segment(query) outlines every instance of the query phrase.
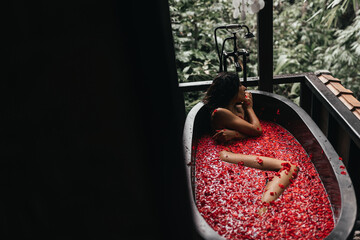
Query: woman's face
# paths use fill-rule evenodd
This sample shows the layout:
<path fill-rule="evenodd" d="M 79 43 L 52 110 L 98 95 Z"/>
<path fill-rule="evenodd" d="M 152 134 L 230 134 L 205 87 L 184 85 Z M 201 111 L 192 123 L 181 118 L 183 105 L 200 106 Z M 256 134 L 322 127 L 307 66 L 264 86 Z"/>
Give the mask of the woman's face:
<path fill-rule="evenodd" d="M 237 95 L 237 99 L 241 102 L 245 101 L 246 97 L 245 99 L 245 90 L 248 89 L 244 86 L 242 84 L 239 88 L 238 94 Z"/>

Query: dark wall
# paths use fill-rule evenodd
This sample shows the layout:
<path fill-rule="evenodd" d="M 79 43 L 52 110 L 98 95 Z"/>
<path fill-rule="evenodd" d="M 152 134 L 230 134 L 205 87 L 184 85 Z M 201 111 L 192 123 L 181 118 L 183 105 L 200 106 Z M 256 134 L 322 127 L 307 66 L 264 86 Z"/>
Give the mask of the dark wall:
<path fill-rule="evenodd" d="M 62 1 L 20 1 L 13 1 L 7 10 L 6 32 L 2 36 L 8 40 L 6 76 L 1 82 L 1 117 L 4 121 L 1 127 L 0 185 L 2 191 L 0 201 L 0 220 L 2 239 L 19 238 L 76 239 L 80 237 L 88 239 L 191 239 L 191 221 L 186 189 L 181 144 L 183 104 L 178 89 L 167 1 L 112 1 L 77 1 L 69 3 Z"/>

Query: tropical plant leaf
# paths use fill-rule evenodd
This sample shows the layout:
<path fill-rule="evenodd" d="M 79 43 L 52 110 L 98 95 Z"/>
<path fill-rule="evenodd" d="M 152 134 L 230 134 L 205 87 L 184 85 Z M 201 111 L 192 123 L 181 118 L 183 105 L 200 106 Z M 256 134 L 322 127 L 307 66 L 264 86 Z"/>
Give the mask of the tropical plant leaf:
<path fill-rule="evenodd" d="M 296 73 L 327 69 L 334 73 L 336 77 L 342 80 L 344 85 L 352 90 L 356 96 L 360 97 L 360 76 L 358 68 L 360 64 L 360 17 L 359 0 L 332 0 L 326 5 L 323 0 L 295 1 L 292 5 L 288 1 L 274 0 L 273 24 L 274 74 Z M 219 62 L 213 34 L 215 27 L 231 23 L 246 23 L 256 36 L 257 22 L 256 15 L 247 15 L 246 21 L 242 22 L 232 17 L 232 0 L 169 0 L 174 43 L 179 81 L 184 82 L 189 81 L 210 80 L 216 75 L 219 67 Z M 248 76 L 254 76 L 258 75 L 257 50 L 257 39 L 241 40 L 238 47 L 245 48 L 251 52 L 248 64 Z M 275 92 L 286 96 L 297 102 L 298 84 L 292 85 L 279 85 L 274 88 Z M 220 47 L 224 38 L 230 36 L 227 31 L 219 31 L 217 40 Z M 188 94 L 185 100 L 192 104 L 201 95 L 193 94 Z"/>
<path fill-rule="evenodd" d="M 335 0 L 331 2 L 328 6 L 328 8 L 334 8 L 335 7 L 343 1 L 345 2 L 347 1 L 341 0 Z"/>

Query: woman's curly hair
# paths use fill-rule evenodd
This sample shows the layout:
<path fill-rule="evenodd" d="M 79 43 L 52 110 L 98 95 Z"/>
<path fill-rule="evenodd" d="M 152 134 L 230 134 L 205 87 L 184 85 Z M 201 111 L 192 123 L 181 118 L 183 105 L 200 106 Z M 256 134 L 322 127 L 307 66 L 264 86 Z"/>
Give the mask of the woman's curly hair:
<path fill-rule="evenodd" d="M 240 80 L 237 74 L 225 72 L 221 72 L 216 76 L 211 85 L 207 91 L 204 98 L 203 97 L 203 102 L 207 105 L 209 109 L 215 109 L 219 107 L 226 107 L 238 92 L 241 85 Z"/>

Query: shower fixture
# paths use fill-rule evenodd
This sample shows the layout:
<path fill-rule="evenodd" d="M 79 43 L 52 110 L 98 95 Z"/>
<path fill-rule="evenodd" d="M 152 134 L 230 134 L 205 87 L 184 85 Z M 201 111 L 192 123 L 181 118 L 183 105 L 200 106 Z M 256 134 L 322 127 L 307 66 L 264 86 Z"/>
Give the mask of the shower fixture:
<path fill-rule="evenodd" d="M 235 67 L 237 73 L 243 71 L 243 78 L 245 83 L 247 80 L 246 61 L 246 57 L 249 56 L 249 52 L 245 49 L 238 49 L 237 44 L 237 34 L 240 30 L 244 28 L 247 30 L 244 36 L 245 39 L 253 38 L 254 34 L 250 32 L 249 27 L 245 25 L 237 24 L 231 24 L 217 27 L 214 31 L 215 43 L 218 56 L 220 64 L 219 72 L 227 71 L 227 59 L 231 57 L 234 59 L 234 63 Z M 216 35 L 218 29 L 225 29 L 231 32 L 233 36 L 225 38 L 222 44 L 221 52 L 220 52 L 217 40 L 217 33 Z M 233 40 L 233 51 L 229 52 L 225 51 L 225 43 L 229 40 Z M 242 55 L 242 67 L 239 61 L 239 59 Z"/>

